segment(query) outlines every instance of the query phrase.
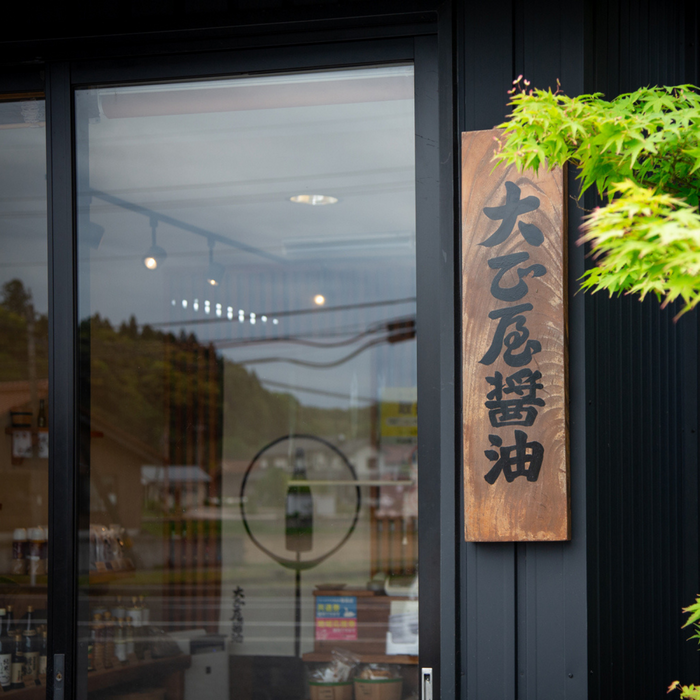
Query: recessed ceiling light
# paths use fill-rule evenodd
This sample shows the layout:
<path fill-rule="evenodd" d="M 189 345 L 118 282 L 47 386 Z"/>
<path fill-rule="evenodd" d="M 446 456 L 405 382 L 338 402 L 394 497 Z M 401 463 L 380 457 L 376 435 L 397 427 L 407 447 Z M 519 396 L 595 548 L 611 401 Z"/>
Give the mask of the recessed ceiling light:
<path fill-rule="evenodd" d="M 320 306 L 325 304 L 325 298 L 322 294 L 319 294 L 315 295 L 313 300 L 315 304 Z"/>
<path fill-rule="evenodd" d="M 290 200 L 295 203 L 306 204 L 314 206 L 333 204 L 338 202 L 337 198 L 330 196 L 315 194 L 304 194 L 291 197 Z"/>

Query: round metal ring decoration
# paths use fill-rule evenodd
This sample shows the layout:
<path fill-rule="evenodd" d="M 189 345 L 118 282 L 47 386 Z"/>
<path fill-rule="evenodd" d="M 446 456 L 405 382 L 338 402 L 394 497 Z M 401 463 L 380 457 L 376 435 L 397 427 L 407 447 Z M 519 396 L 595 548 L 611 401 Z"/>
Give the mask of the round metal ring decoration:
<path fill-rule="evenodd" d="M 314 559 L 305 561 L 298 561 L 294 559 L 286 559 L 272 552 L 256 539 L 249 526 L 245 510 L 245 491 L 248 478 L 255 464 L 264 452 L 275 445 L 286 440 L 295 439 L 306 439 L 321 443 L 339 456 L 351 474 L 353 479 L 357 481 L 356 471 L 346 456 L 335 446 L 323 438 L 307 434 L 289 434 L 278 438 L 264 446 L 253 458 L 245 471 L 240 490 L 240 508 L 243 525 L 252 542 L 262 551 L 282 566 L 297 571 L 301 571 L 313 568 L 327 559 L 339 550 L 352 535 L 358 522 L 361 505 L 361 493 L 359 485 L 355 485 L 356 497 L 356 506 L 353 520 L 348 530 L 339 543 L 326 553 Z"/>

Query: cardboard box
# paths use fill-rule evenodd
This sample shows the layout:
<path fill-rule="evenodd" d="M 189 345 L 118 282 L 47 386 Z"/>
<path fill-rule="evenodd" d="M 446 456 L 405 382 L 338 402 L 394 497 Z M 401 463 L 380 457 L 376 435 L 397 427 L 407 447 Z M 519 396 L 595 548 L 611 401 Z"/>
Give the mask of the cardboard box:
<path fill-rule="evenodd" d="M 310 693 L 310 700 L 353 700 L 353 685 L 352 681 L 337 683 L 328 683 L 309 681 Z"/>
<path fill-rule="evenodd" d="M 401 700 L 403 678 L 392 678 L 390 679 L 377 679 L 373 680 L 355 679 L 354 683 L 355 687 L 355 700 Z"/>

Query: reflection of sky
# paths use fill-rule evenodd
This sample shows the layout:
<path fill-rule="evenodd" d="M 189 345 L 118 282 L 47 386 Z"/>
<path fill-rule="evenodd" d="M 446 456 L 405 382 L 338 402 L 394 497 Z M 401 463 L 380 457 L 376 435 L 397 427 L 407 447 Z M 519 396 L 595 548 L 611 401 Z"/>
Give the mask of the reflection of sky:
<path fill-rule="evenodd" d="M 348 407 L 350 400 L 366 406 L 361 397 L 377 397 L 381 386 L 415 386 L 415 350 L 412 341 L 387 346 L 386 322 L 415 315 L 414 129 L 412 99 L 381 99 L 372 102 L 342 101 L 355 79 L 373 77 L 403 86 L 413 78 L 408 67 L 313 74 L 295 86 L 301 105 L 194 113 L 204 93 L 174 85 L 172 97 L 161 87 L 151 94 L 148 88 L 81 92 L 77 99 L 79 190 L 92 188 L 93 198 L 81 197 L 79 219 L 81 238 L 81 315 L 98 313 L 116 325 L 130 317 L 174 331 L 194 332 L 202 343 L 214 342 L 227 357 L 255 371 L 271 390 L 284 391 L 283 386 L 307 387 L 315 392 L 294 392 L 307 405 Z M 121 117 L 95 116 L 135 92 L 144 113 L 159 100 L 172 99 L 175 115 L 145 116 L 122 107 Z M 150 212 L 162 218 L 156 229 L 157 244 L 167 250 L 167 260 L 153 273 L 141 261 L 151 242 Z M 289 197 L 300 193 L 332 195 L 339 203 L 317 207 L 291 203 Z M 221 285 L 212 288 L 206 281 L 211 243 L 213 259 L 227 271 Z M 331 104 L 304 105 L 304 95 L 320 80 Z M 97 250 L 84 245 L 88 219 L 106 230 Z M 350 307 L 307 314 L 289 313 L 314 308 L 313 296 L 320 293 L 326 298 L 326 307 Z M 234 96 L 240 81 L 217 82 Z M 329 343 L 335 347 L 317 347 L 312 344 Z M 87 134 L 81 130 L 91 116 Z"/>
<path fill-rule="evenodd" d="M 2 250 L 0 261 L 0 286 L 14 278 L 20 278 L 25 286 L 31 289 L 35 308 L 39 313 L 46 314 L 48 309 L 46 187 L 46 164 L 45 131 L 43 123 L 28 127 L 18 110 L 18 103 L 2 103 L 0 107 L 0 123 L 13 126 L 0 129 L 0 243 Z M 43 106 L 43 102 L 22 103 Z"/>

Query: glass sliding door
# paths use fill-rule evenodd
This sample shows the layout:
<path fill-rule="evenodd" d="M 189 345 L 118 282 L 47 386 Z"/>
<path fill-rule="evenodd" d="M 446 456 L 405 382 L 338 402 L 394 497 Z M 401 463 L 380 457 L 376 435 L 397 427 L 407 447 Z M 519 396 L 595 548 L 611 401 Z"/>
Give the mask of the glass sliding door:
<path fill-rule="evenodd" d="M 81 414 L 89 419 L 89 431 L 81 432 L 81 454 L 89 456 L 89 501 L 81 505 L 89 514 L 80 588 L 79 652 L 87 657 L 87 695 L 161 700 L 322 698 L 396 700 L 417 696 L 418 630 L 418 519 L 414 85 L 412 65 L 384 66 L 191 82 L 80 89 L 75 97 L 81 376 Z"/>
<path fill-rule="evenodd" d="M 3 488 L 0 503 L 0 686 L 19 698 L 28 693 L 37 698 L 37 684 L 45 682 L 46 667 L 48 494 L 49 421 L 48 402 L 48 286 L 45 104 L 42 95 L 4 100 L 0 94 L 0 298 L 0 418 L 2 433 L 0 452 L 0 482 Z"/>

